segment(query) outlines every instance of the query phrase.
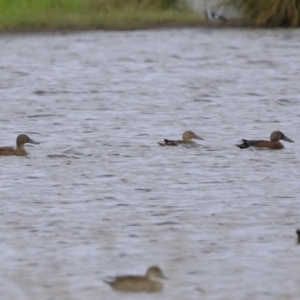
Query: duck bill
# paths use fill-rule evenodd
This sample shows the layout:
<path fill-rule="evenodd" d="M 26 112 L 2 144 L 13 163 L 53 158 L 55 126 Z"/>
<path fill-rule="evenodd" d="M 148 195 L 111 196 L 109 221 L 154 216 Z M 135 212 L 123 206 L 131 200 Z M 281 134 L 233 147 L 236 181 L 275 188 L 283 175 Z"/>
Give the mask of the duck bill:
<path fill-rule="evenodd" d="M 284 140 L 288 142 L 294 142 L 294 141 L 290 139 L 284 135 L 283 134 L 282 140 Z"/>
<path fill-rule="evenodd" d="M 204 139 L 196 135 L 192 138 L 200 140 L 204 140 Z"/>
<path fill-rule="evenodd" d="M 168 277 L 164 276 L 166 275 L 161 275 L 162 280 L 163 279 L 168 280 Z"/>
<path fill-rule="evenodd" d="M 35 144 L 40 144 L 40 143 L 33 140 L 29 138 L 28 143 Z"/>

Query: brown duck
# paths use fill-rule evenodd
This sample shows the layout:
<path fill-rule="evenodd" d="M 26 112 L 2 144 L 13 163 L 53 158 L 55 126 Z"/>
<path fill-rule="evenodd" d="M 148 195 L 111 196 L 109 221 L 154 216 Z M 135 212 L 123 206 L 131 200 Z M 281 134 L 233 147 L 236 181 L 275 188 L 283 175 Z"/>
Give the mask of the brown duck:
<path fill-rule="evenodd" d="M 164 142 L 158 142 L 159 145 L 164 146 L 176 146 L 182 144 L 191 144 L 195 143 L 191 140 L 194 139 L 203 140 L 203 138 L 202 138 L 197 135 L 192 131 L 188 131 L 184 132 L 182 140 L 172 140 L 164 139 Z"/>
<path fill-rule="evenodd" d="M 157 266 L 153 266 L 147 269 L 146 276 L 136 275 L 127 275 L 114 277 L 113 279 L 108 281 L 104 280 L 104 282 L 110 285 L 114 289 L 119 291 L 138 292 L 160 292 L 163 288 L 163 284 L 157 279 L 161 278 L 166 279 L 161 269 Z"/>
<path fill-rule="evenodd" d="M 284 145 L 278 141 L 280 140 L 284 140 L 290 142 L 294 142 L 294 141 L 285 136 L 282 132 L 278 131 L 275 131 L 271 133 L 270 137 L 270 141 L 260 140 L 248 140 L 242 139 L 243 143 L 239 145 L 235 145 L 238 147 L 242 149 L 252 146 L 259 148 L 267 148 L 273 150 L 279 150 L 284 148 Z"/>
<path fill-rule="evenodd" d="M 24 145 L 25 143 L 38 144 L 40 144 L 39 143 L 31 139 L 26 135 L 24 134 L 22 134 L 18 136 L 16 140 L 16 149 L 15 149 L 12 147 L 0 147 L 0 155 L 6 156 L 11 155 L 22 156 L 26 156 L 27 154 L 26 149 L 25 151 Z"/>

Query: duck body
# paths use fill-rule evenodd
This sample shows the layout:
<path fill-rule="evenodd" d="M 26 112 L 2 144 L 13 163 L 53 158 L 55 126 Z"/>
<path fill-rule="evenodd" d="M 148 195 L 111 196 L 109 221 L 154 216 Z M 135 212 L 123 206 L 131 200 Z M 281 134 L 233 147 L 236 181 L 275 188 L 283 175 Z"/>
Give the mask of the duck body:
<path fill-rule="evenodd" d="M 159 145 L 164 146 L 176 146 L 184 143 L 184 141 L 180 140 L 172 140 L 164 139 L 164 140 L 163 144 L 162 142 L 158 142 Z"/>
<path fill-rule="evenodd" d="M 192 139 L 204 140 L 193 132 L 191 131 L 187 131 L 185 132 L 184 132 L 182 140 L 172 140 L 164 139 L 164 142 L 159 142 L 157 143 L 161 146 L 177 146 L 181 144 L 192 144 L 194 143 Z"/>
<path fill-rule="evenodd" d="M 279 150 L 284 148 L 284 145 L 278 140 L 284 140 L 290 142 L 294 142 L 294 141 L 285 136 L 282 132 L 278 131 L 273 131 L 270 137 L 270 141 L 262 140 L 250 140 L 242 139 L 243 143 L 239 145 L 235 145 L 241 149 L 248 148 L 252 146 L 254 147 L 261 148 L 265 148 L 273 150 Z"/>
<path fill-rule="evenodd" d="M 160 268 L 155 266 L 151 266 L 147 271 L 146 276 L 136 275 L 132 275 L 118 276 L 113 278 L 113 280 L 108 281 L 104 280 L 104 282 L 110 285 L 114 289 L 119 291 L 136 292 L 160 292 L 163 288 L 163 284 L 157 278 L 165 278 Z"/>
<path fill-rule="evenodd" d="M 24 134 L 22 134 L 18 136 L 16 142 L 16 148 L 10 147 L 0 147 L 0 155 L 5 156 L 15 155 L 16 156 L 26 156 L 27 154 L 26 149 L 25 151 L 24 144 L 26 143 L 39 144 L 39 143 L 31 139 L 26 135 Z"/>
<path fill-rule="evenodd" d="M 284 145 L 280 142 L 274 142 L 262 140 L 248 140 L 242 139 L 243 143 L 239 145 L 236 145 L 241 149 L 248 148 L 252 146 L 260 148 L 266 148 L 275 150 L 279 150 L 284 148 Z"/>
<path fill-rule="evenodd" d="M 158 292 L 162 290 L 163 289 L 163 285 L 160 281 L 147 279 L 143 276 L 131 275 L 127 276 L 120 276 L 116 277 L 114 281 L 110 282 L 107 282 L 113 289 L 121 291 L 142 292 Z"/>
<path fill-rule="evenodd" d="M 22 156 L 26 156 L 27 154 L 24 148 L 24 151 L 20 151 L 16 152 L 18 151 L 12 147 L 0 147 L 0 155 L 4 156 L 15 155 Z M 20 154 L 17 154 L 18 153 Z"/>

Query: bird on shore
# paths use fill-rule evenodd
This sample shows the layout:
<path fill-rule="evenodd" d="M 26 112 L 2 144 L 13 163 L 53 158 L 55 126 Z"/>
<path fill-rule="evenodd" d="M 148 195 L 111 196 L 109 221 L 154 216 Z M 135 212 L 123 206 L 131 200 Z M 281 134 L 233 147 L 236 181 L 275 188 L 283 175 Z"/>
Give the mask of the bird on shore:
<path fill-rule="evenodd" d="M 210 10 L 211 9 L 206 9 L 205 12 L 206 19 L 209 21 L 227 21 L 230 20 L 226 17 Z"/>

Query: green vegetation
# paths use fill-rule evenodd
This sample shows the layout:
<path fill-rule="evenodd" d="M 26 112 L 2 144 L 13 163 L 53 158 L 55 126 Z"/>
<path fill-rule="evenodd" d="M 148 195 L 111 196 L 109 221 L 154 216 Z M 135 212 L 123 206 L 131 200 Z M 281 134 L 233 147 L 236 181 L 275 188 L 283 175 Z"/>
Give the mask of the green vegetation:
<path fill-rule="evenodd" d="M 232 6 L 237 8 L 240 12 L 245 21 L 256 26 L 269 27 L 298 27 L 300 24 L 300 0 L 226 0 L 225 3 Z"/>
<path fill-rule="evenodd" d="M 0 0 L 0 31 L 52 30 L 99 29 L 125 30 L 130 29 L 148 28 L 157 26 L 182 25 L 191 25 L 200 23 L 204 21 L 203 16 L 190 11 L 183 0 Z"/>

